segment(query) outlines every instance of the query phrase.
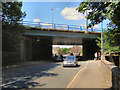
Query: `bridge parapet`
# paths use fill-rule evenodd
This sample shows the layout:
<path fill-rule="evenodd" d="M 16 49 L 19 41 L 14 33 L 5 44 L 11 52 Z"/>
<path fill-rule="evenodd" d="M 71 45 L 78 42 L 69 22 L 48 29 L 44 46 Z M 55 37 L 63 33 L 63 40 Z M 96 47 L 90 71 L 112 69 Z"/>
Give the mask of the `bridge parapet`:
<path fill-rule="evenodd" d="M 55 29 L 69 30 L 80 31 L 86 31 L 86 26 L 82 25 L 74 25 L 60 24 L 51 23 L 43 22 L 37 22 L 27 21 L 24 21 L 20 22 L 21 24 L 27 27 L 32 27 L 41 28 L 45 28 L 52 29 L 50 28 Z M 95 30 L 92 26 L 92 28 L 88 28 L 88 31 L 91 32 L 100 32 L 100 30 L 96 29 Z"/>

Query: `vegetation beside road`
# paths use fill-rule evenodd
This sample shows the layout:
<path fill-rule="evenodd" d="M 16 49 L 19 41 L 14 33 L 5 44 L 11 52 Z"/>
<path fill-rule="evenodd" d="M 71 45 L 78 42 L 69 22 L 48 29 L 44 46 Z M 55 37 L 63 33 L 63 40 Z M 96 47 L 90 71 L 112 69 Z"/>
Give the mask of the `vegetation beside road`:
<path fill-rule="evenodd" d="M 19 50 L 20 45 L 20 41 L 22 38 L 22 33 L 24 33 L 25 29 L 25 27 L 19 24 L 19 22 L 20 20 L 21 22 L 26 15 L 24 11 L 23 13 L 21 10 L 22 4 L 22 2 L 16 2 L 11 0 L 11 2 L 2 2 L 2 44 L 3 60 L 3 66 L 5 61 L 6 63 L 7 61 L 11 62 L 11 60 L 17 61 L 15 57 L 18 57 L 19 53 L 18 53 L 20 49 Z"/>
<path fill-rule="evenodd" d="M 114 44 L 116 42 L 112 39 L 114 39 L 114 35 L 113 34 L 109 34 L 111 33 L 106 30 L 104 30 L 103 33 L 103 44 L 104 54 L 106 54 L 110 52 L 119 52 L 120 51 L 119 46 L 118 46 Z M 96 41 L 98 46 L 101 47 L 101 38 L 99 36 Z"/>
<path fill-rule="evenodd" d="M 61 48 L 63 49 L 58 49 L 57 53 L 58 51 L 58 55 L 60 55 L 62 51 L 63 54 L 68 54 L 69 53 L 71 48 Z"/>
<path fill-rule="evenodd" d="M 88 19 L 91 21 L 89 25 L 87 26 L 90 27 L 91 27 L 102 22 L 107 19 L 111 20 L 110 21 L 110 23 L 108 23 L 108 27 L 107 30 L 105 30 L 103 34 L 104 48 L 105 53 L 108 53 L 109 51 L 112 52 L 110 51 L 116 52 L 114 51 L 120 52 L 120 39 L 119 41 L 120 35 L 120 17 L 119 19 L 120 15 L 120 2 L 82 2 L 77 9 L 79 13 L 80 12 L 85 13 L 86 11 L 88 12 L 89 10 L 89 12 L 86 17 Z M 98 36 L 97 44 L 100 48 L 100 39 Z"/>

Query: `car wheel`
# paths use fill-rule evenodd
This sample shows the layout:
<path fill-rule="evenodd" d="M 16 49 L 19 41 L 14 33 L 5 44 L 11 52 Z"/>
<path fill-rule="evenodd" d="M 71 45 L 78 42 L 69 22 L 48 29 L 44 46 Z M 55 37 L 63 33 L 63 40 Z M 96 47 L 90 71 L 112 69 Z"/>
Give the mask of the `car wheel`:
<path fill-rule="evenodd" d="M 76 64 L 76 68 L 78 65 L 79 64 Z"/>
<path fill-rule="evenodd" d="M 65 67 L 64 64 L 63 67 Z"/>

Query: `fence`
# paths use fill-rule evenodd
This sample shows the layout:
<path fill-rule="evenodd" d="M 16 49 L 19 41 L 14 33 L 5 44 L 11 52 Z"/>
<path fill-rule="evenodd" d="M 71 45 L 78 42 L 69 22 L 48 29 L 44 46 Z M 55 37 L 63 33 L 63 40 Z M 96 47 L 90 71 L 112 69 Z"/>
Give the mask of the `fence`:
<path fill-rule="evenodd" d="M 41 28 L 45 28 L 52 29 L 50 28 L 56 29 L 69 30 L 83 31 L 86 31 L 86 26 L 74 25 L 61 24 L 57 24 L 44 22 L 39 22 L 25 21 L 21 21 L 20 23 L 25 26 L 28 27 L 32 27 Z M 100 30 L 92 28 L 88 28 L 88 31 L 93 32 L 100 32 Z"/>

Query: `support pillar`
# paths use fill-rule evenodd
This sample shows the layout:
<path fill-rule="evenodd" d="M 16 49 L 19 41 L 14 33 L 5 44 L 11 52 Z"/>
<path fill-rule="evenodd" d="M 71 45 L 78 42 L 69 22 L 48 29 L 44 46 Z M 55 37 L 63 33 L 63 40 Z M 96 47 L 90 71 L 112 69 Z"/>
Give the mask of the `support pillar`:
<path fill-rule="evenodd" d="M 24 37 L 23 41 L 22 39 L 21 41 L 20 54 L 20 61 L 31 61 L 32 47 L 32 40 L 29 38 Z"/>
<path fill-rule="evenodd" d="M 99 48 L 96 44 L 95 40 L 91 40 L 86 42 L 83 44 L 83 58 L 86 60 L 93 60 L 94 58 L 94 56 L 95 52 L 99 51 Z"/>

